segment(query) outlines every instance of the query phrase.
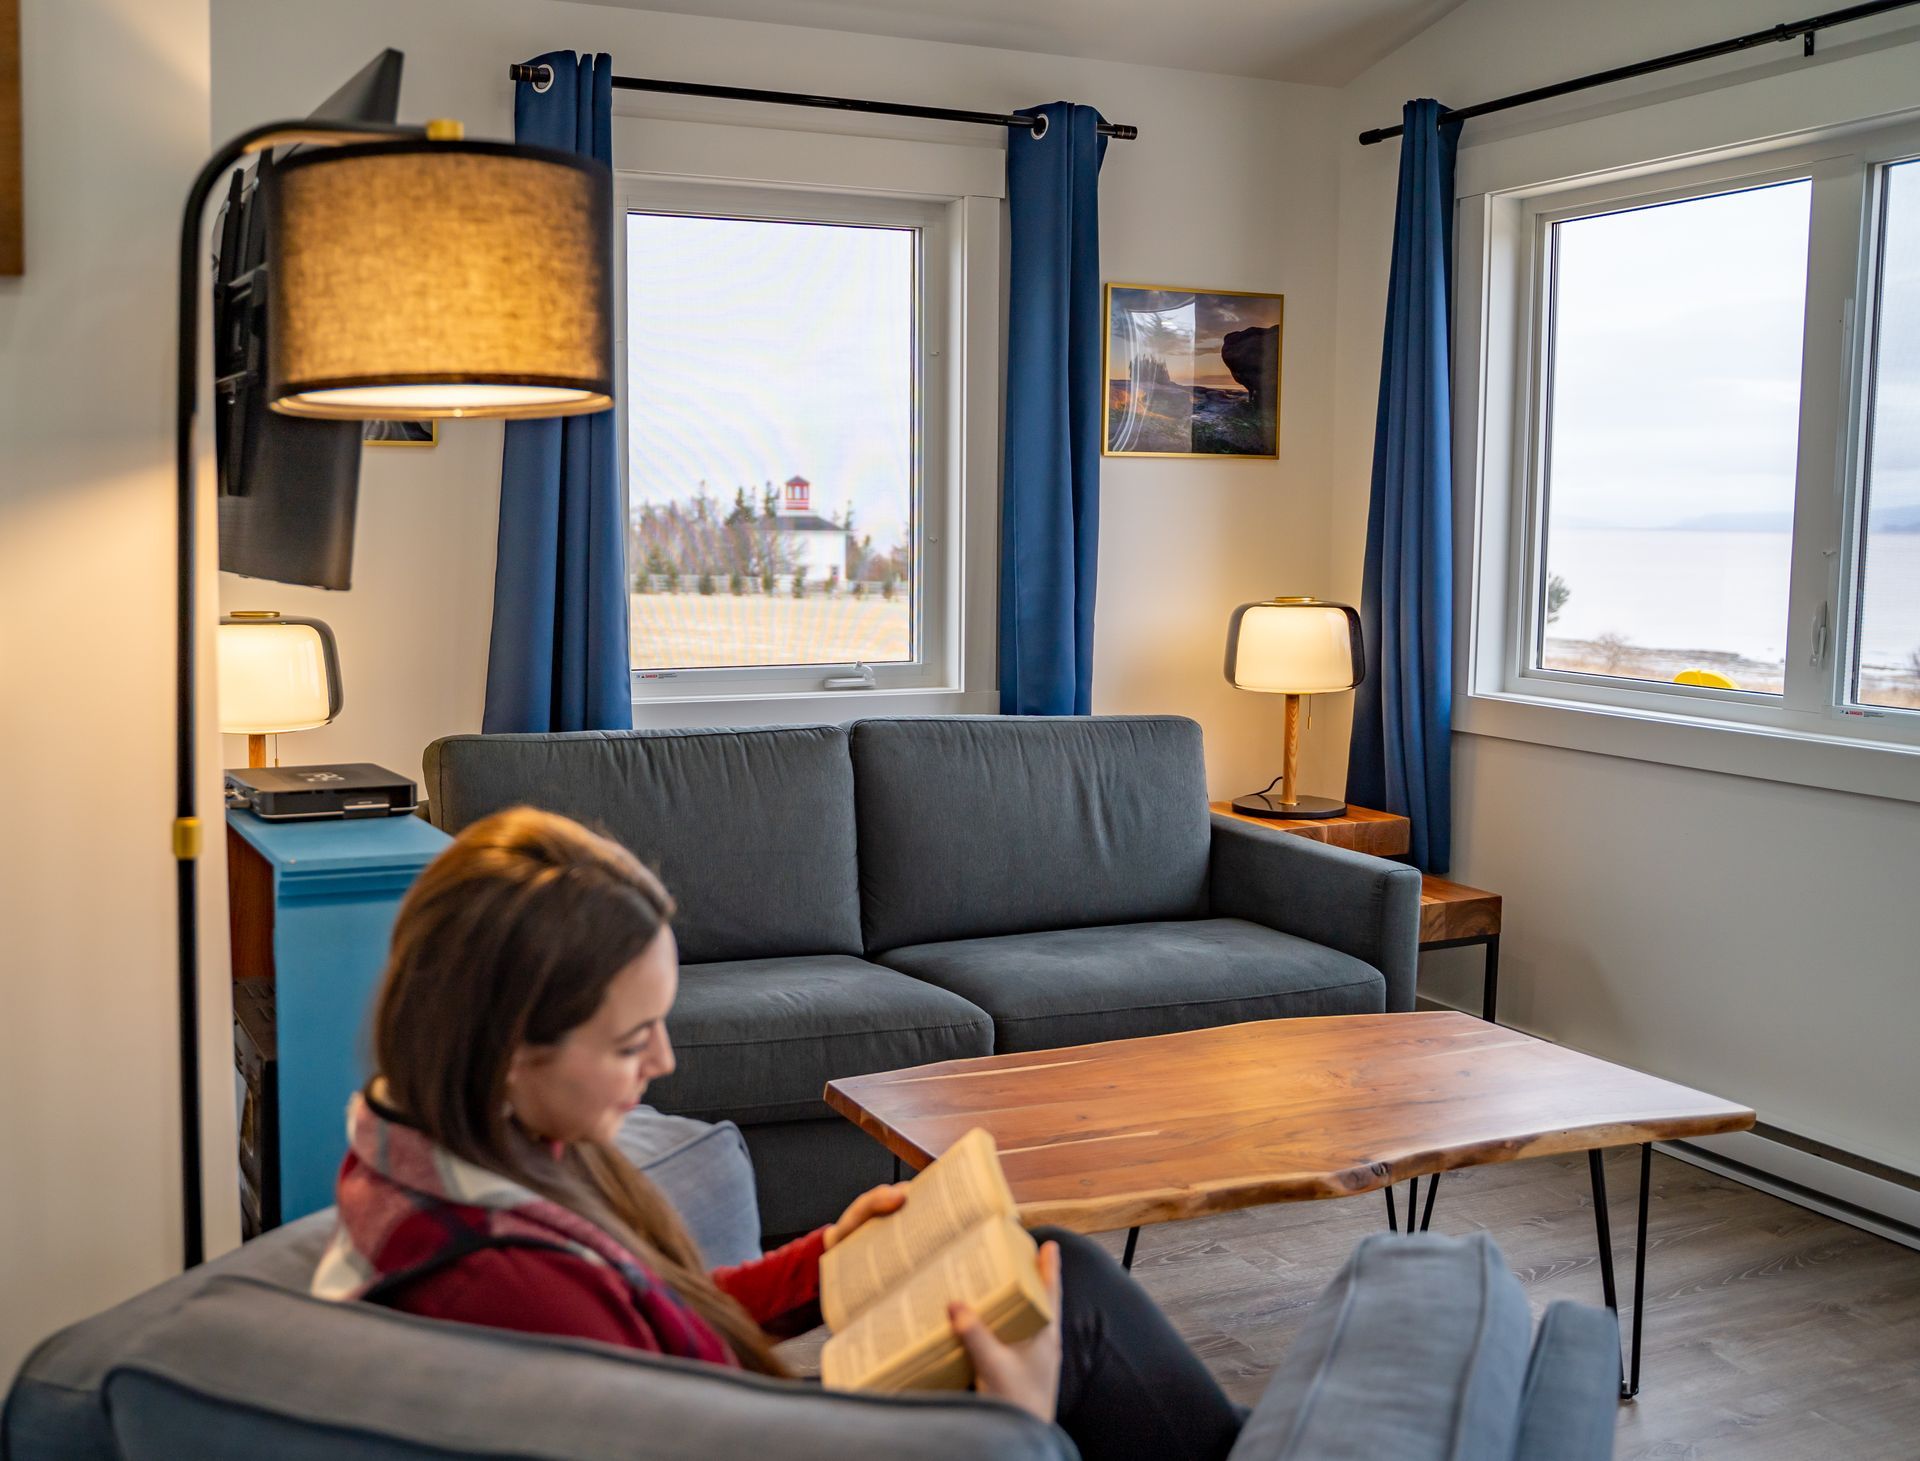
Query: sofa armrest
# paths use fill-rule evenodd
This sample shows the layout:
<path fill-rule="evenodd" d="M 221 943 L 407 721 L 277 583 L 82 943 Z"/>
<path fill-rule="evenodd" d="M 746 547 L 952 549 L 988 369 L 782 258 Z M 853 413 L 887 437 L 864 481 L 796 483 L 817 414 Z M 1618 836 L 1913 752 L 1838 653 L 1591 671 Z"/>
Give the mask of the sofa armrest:
<path fill-rule="evenodd" d="M 1413 1009 L 1419 934 L 1421 875 L 1416 868 L 1324 844 L 1290 833 L 1263 827 L 1213 813 L 1209 891 L 1216 916 L 1237 917 L 1307 939 L 1361 959 L 1379 970 L 1386 982 L 1385 1010 L 1397 1013 Z"/>
<path fill-rule="evenodd" d="M 1536 1336 L 1520 1402 L 1519 1429 L 1512 1461 L 1608 1461 L 1613 1452 L 1620 1388 L 1620 1341 L 1618 1319 L 1609 1311 L 1562 1299 L 1548 1306 Z"/>
<path fill-rule="evenodd" d="M 1530 1316 L 1525 1292 L 1486 1233 L 1460 1239 L 1433 1233 L 1377 1233 L 1363 1239 L 1313 1305 L 1230 1453 L 1229 1461 L 1326 1461 L 1330 1458 L 1390 1458 L 1397 1461 L 1502 1461 L 1512 1456 L 1529 1350 Z"/>

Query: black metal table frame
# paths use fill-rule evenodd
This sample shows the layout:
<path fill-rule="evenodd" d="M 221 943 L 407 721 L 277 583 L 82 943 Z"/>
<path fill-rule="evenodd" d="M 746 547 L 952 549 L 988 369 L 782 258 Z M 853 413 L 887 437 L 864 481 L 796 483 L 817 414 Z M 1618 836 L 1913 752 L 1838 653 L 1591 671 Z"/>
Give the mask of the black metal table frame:
<path fill-rule="evenodd" d="M 1497 989 L 1500 942 L 1500 932 L 1427 942 L 1419 944 L 1420 952 L 1476 946 L 1484 946 L 1483 993 L 1481 1018 L 1488 1023 L 1496 1023 Z"/>
<path fill-rule="evenodd" d="M 1628 1351 L 1622 1363 L 1621 1399 L 1633 1399 L 1640 1391 L 1646 1250 L 1650 1186 L 1651 1142 L 1640 1144 L 1640 1166 L 1636 1228 L 1633 1306 Z M 1588 1150 L 1589 1170 L 1595 1211 L 1596 1233 L 1604 1302 L 1620 1324 L 1612 1238 L 1602 1148 Z M 1410 1179 L 1406 1210 L 1408 1232 L 1429 1230 L 1441 1172 L 1428 1175 L 1427 1197 L 1416 1228 L 1414 1219 L 1419 1203 L 1419 1176 Z M 1141 1227 L 1135 1226 L 1128 1230 L 1121 1259 L 1123 1269 L 1132 1270 Z M 1390 1231 L 1401 1231 L 1393 1187 L 1384 1188 Z"/>

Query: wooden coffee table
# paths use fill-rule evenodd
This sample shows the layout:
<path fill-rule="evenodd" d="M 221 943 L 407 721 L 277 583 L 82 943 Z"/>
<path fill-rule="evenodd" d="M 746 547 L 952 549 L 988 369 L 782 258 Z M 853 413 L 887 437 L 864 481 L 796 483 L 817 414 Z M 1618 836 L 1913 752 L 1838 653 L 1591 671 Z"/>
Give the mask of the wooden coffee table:
<path fill-rule="evenodd" d="M 1622 1394 L 1638 1391 L 1651 1142 L 1745 1130 L 1756 1114 L 1741 1106 L 1453 1011 L 1268 1020 L 1169 1035 L 955 1061 L 832 1081 L 825 1101 L 917 1170 L 975 1125 L 992 1133 L 1024 1220 L 1090 1232 L 1126 1228 L 1129 1265 L 1140 1226 L 1266 1204 L 1387 1191 L 1390 1224 L 1398 1228 L 1392 1185 L 1410 1179 L 1405 1227 L 1428 1227 L 1440 1172 L 1540 1155 L 1588 1151 L 1605 1301 L 1618 1312 L 1601 1151 L 1638 1143 L 1641 1155 L 1631 1352 Z M 1425 1211 L 1415 1224 L 1418 1178 L 1430 1177 Z"/>

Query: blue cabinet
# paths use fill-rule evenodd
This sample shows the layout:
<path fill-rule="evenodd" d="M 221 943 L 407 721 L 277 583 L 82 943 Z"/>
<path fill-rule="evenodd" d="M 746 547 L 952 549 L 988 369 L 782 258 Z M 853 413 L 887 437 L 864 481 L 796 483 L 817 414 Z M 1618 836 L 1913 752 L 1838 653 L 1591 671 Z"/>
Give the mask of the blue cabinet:
<path fill-rule="evenodd" d="M 273 823 L 237 809 L 228 813 L 231 923 L 235 993 L 236 1078 L 243 1103 L 240 1122 L 243 1214 L 250 1234 L 328 1206 L 345 1149 L 345 1106 L 368 1077 L 369 1017 L 399 903 L 421 869 L 449 843 L 449 837 L 415 816 Z"/>

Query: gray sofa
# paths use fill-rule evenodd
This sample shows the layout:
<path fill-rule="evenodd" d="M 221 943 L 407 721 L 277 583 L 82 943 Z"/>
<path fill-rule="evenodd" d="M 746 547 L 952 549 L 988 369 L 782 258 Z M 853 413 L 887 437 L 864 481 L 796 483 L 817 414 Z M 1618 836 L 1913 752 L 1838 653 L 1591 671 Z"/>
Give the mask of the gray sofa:
<path fill-rule="evenodd" d="M 765 1231 L 785 1235 L 831 1220 L 854 1194 L 891 1176 L 891 1158 L 820 1100 L 828 1079 L 937 1061 L 1278 1017 L 1411 1009 L 1421 881 L 1416 870 L 1209 813 L 1200 727 L 1176 717 L 861 719 L 850 726 L 446 737 L 427 748 L 424 771 L 433 821 L 452 833 L 499 808 L 526 803 L 564 813 L 611 833 L 658 870 L 675 898 L 683 977 L 671 1024 L 681 1069 L 648 1093 L 664 1111 L 739 1124 L 756 1162 Z"/>
<path fill-rule="evenodd" d="M 51 1338 L 29 1357 L 0 1412 L 0 1461 L 500 1461 L 695 1461 L 750 1455 L 761 1461 L 1071 1461 L 1075 1450 L 1062 1432 L 1000 1403 L 964 1394 L 887 1398 L 847 1395 L 599 1345 L 427 1320 L 370 1305 L 323 1303 L 304 1292 L 332 1222 L 331 1210 L 304 1218 Z M 1563 1302 L 1550 1306 L 1534 1338 L 1525 1296 L 1489 1239 L 1383 1234 L 1365 1239 L 1316 1304 L 1231 1453 L 1237 1461 L 1602 1461 L 1611 1454 L 1619 1368 L 1618 1329 L 1605 1311 Z M 620 1143 L 680 1207 L 712 1263 L 734 1262 L 757 1251 L 750 1168 L 737 1130 L 642 1112 L 629 1119 Z"/>

